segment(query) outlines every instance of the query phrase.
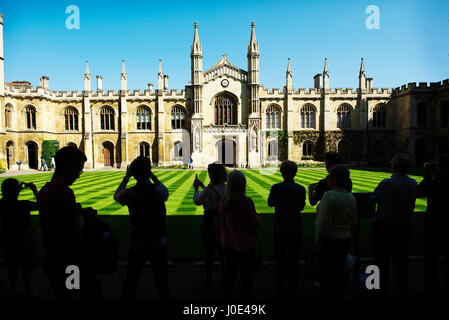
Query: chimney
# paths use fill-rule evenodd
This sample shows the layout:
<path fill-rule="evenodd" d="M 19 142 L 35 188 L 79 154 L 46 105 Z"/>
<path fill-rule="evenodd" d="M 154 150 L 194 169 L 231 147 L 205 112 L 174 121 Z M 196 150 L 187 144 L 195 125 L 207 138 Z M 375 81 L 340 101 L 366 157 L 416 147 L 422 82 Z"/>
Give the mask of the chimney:
<path fill-rule="evenodd" d="M 322 75 L 323 74 L 319 73 L 314 76 L 314 88 L 316 89 L 320 89 L 321 87 L 322 79 Z"/>
<path fill-rule="evenodd" d="M 40 86 L 44 88 L 45 89 L 49 89 L 49 77 L 45 76 L 42 76 L 40 79 Z"/>
<path fill-rule="evenodd" d="M 369 92 L 372 88 L 373 80 L 373 78 L 367 78 L 366 81 L 366 85 L 368 91 L 369 89 Z"/>
<path fill-rule="evenodd" d="M 168 90 L 168 80 L 169 76 L 165 74 L 164 73 L 163 79 L 164 77 L 164 90 Z"/>
<path fill-rule="evenodd" d="M 97 80 L 97 91 L 101 91 L 103 90 L 102 87 L 102 79 L 103 79 L 101 75 L 98 75 L 96 76 Z"/>

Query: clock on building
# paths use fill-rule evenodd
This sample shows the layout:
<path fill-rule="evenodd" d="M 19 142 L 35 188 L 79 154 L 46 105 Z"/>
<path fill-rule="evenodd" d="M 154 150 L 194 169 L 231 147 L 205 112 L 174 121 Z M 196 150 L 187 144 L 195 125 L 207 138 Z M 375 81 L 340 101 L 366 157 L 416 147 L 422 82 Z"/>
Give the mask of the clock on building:
<path fill-rule="evenodd" d="M 221 82 L 222 87 L 227 87 L 229 85 L 229 81 L 227 79 L 223 79 Z"/>

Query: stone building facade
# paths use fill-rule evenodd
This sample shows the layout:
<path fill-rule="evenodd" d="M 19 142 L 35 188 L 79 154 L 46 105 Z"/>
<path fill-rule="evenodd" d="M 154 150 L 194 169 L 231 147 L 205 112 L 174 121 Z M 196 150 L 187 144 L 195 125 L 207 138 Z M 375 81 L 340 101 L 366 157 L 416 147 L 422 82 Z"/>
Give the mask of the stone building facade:
<path fill-rule="evenodd" d="M 412 155 L 418 164 L 448 150 L 449 122 L 449 80 L 433 83 L 411 83 L 395 89 L 373 88 L 373 79 L 366 76 L 363 58 L 360 67 L 358 89 L 330 89 L 330 74 L 326 58 L 323 71 L 314 77 L 314 87 L 309 89 L 294 89 L 293 84 L 290 58 L 287 65 L 285 86 L 281 89 L 268 89 L 260 84 L 259 44 L 256 39 L 255 24 L 252 22 L 247 54 L 248 61 L 247 70 L 238 69 L 224 54 L 211 69 L 203 70 L 202 62 L 203 56 L 196 22 L 191 50 L 191 81 L 181 91 L 168 89 L 168 75 L 163 73 L 161 60 L 159 66 L 157 90 L 150 83 L 147 90 L 128 90 L 125 64 L 122 60 L 121 90 L 102 90 L 102 76 L 96 75 L 97 89 L 90 88 L 92 79 L 87 61 L 84 77 L 84 91 L 50 91 L 48 77 L 42 76 L 40 85 L 34 88 L 26 81 L 4 82 L 3 35 L 3 17 L 0 16 L 0 160 L 4 160 L 10 169 L 15 169 L 17 160 L 22 160 L 24 168 L 36 168 L 40 159 L 43 140 L 59 140 L 60 146 L 75 145 L 84 151 L 88 159 L 85 167 L 96 168 L 107 166 L 122 167 L 139 155 L 149 156 L 155 164 L 162 166 L 186 163 L 191 155 L 196 168 L 219 160 L 230 166 L 256 168 L 287 158 L 297 161 L 304 159 L 322 160 L 324 152 L 334 150 L 341 152 L 347 161 L 357 164 L 384 165 L 395 152 L 406 152 Z"/>

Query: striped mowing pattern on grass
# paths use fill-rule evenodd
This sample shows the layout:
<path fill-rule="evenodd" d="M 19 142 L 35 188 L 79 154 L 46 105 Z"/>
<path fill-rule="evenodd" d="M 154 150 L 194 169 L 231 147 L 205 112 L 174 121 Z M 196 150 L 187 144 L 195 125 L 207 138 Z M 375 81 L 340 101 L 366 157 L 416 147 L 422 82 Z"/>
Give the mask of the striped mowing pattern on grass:
<path fill-rule="evenodd" d="M 116 189 L 124 175 L 123 171 L 90 171 L 85 173 L 71 186 L 79 203 L 84 207 L 91 206 L 98 210 L 100 214 L 119 215 L 128 214 L 127 208 L 120 205 L 113 200 L 113 195 Z M 170 195 L 166 204 L 168 215 L 199 215 L 203 213 L 203 208 L 193 205 L 193 190 L 192 184 L 196 173 L 207 186 L 209 182 L 207 171 L 191 170 L 180 171 L 165 170 L 163 171 L 155 171 L 156 176 L 168 187 Z M 274 209 L 267 206 L 267 200 L 271 185 L 282 181 L 281 173 L 262 169 L 263 170 L 243 170 L 247 179 L 247 195 L 253 199 L 258 213 L 273 213 Z M 392 173 L 352 169 L 351 174 L 354 192 L 372 192 L 380 181 L 390 177 Z M 295 181 L 305 187 L 324 178 L 327 174 L 324 168 L 318 169 L 299 169 Z M 39 190 L 51 177 L 52 173 L 40 173 L 42 174 L 25 175 L 13 177 L 20 181 L 29 182 L 34 182 Z M 420 212 L 426 210 L 426 199 L 418 199 L 416 203 L 416 211 Z M 32 192 L 28 189 L 21 193 L 20 199 L 27 200 L 33 200 Z M 315 212 L 315 208 L 310 206 L 307 202 L 304 212 Z M 423 179 L 419 176 L 410 176 L 419 182 Z M 129 187 L 135 185 L 135 180 L 131 179 Z M 0 183 L 6 178 L 0 178 Z"/>

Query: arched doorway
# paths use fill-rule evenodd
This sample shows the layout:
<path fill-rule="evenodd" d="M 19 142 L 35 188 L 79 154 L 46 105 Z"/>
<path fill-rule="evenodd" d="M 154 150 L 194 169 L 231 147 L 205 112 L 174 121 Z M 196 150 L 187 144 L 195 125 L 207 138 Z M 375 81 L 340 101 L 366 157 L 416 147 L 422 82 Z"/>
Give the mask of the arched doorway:
<path fill-rule="evenodd" d="M 338 144 L 338 152 L 341 156 L 344 162 L 349 162 L 350 158 L 350 145 L 348 140 L 342 139 L 344 140 L 340 140 Z"/>
<path fill-rule="evenodd" d="M 415 156 L 416 166 L 418 167 L 422 167 L 423 163 L 427 160 L 426 145 L 426 141 L 424 138 L 420 138 L 416 140 L 415 145 Z"/>
<path fill-rule="evenodd" d="M 145 142 L 141 142 L 139 145 L 139 155 L 141 156 L 150 158 L 150 146 L 149 144 Z"/>
<path fill-rule="evenodd" d="M 223 138 L 217 142 L 217 156 L 218 154 L 217 160 L 219 163 L 223 163 L 226 166 L 232 167 L 236 166 L 236 145 L 235 141 L 230 139 Z"/>
<path fill-rule="evenodd" d="M 28 165 L 30 169 L 38 169 L 38 148 L 37 144 L 33 141 L 31 141 L 26 144 L 27 150 L 28 161 Z"/>
<path fill-rule="evenodd" d="M 8 141 L 6 145 L 6 155 L 7 165 L 8 171 L 14 163 L 14 144 L 12 141 Z"/>
<path fill-rule="evenodd" d="M 103 143 L 103 160 L 104 166 L 114 166 L 114 145 L 110 142 L 107 141 Z"/>
<path fill-rule="evenodd" d="M 310 141 L 305 141 L 303 144 L 303 158 L 310 159 L 313 157 L 313 143 Z"/>
<path fill-rule="evenodd" d="M 447 137 L 440 136 L 438 139 L 437 145 L 437 149 L 438 155 L 444 154 L 449 152 L 449 148 L 448 139 Z"/>

